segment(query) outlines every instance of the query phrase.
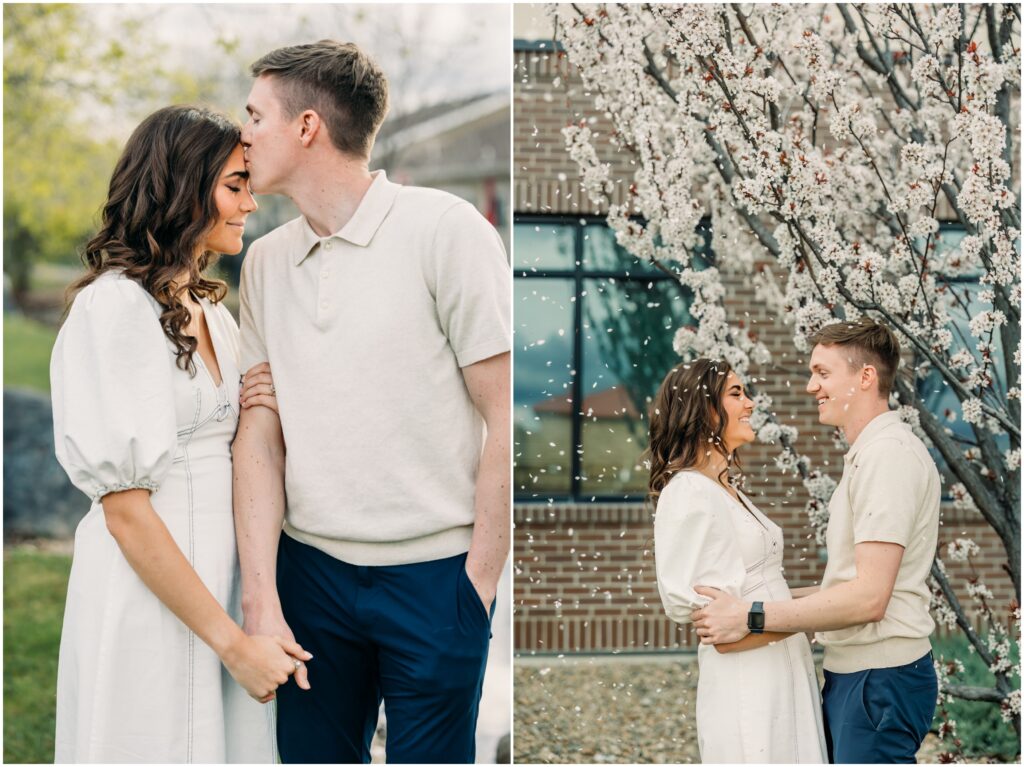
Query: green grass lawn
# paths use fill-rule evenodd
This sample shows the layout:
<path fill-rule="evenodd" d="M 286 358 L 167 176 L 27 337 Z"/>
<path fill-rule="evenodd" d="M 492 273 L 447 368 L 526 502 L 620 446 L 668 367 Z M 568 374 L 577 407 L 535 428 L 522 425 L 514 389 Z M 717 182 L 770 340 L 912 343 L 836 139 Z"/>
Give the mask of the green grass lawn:
<path fill-rule="evenodd" d="M 992 757 L 999 763 L 1020 762 L 1020 742 L 1011 726 L 1002 721 L 998 707 L 992 704 L 957 700 L 947 706 L 951 716 L 957 723 L 957 733 L 963 741 L 963 752 L 969 757 Z M 964 635 L 959 633 L 946 637 L 932 637 L 933 652 L 936 658 L 943 655 L 946 659 L 957 658 L 964 664 L 964 674 L 950 679 L 951 683 L 984 686 L 994 686 L 994 678 L 977 654 L 967 649 L 969 644 Z M 1016 663 L 1020 648 L 1012 647 L 1011 660 Z M 934 727 L 938 726 L 940 719 L 937 712 Z"/>
<path fill-rule="evenodd" d="M 56 338 L 56 331 L 42 324 L 18 315 L 5 315 L 3 319 L 3 339 L 4 343 L 3 362 L 3 387 L 13 386 L 27 388 L 43 392 L 49 392 L 49 364 L 52 348 Z"/>
<path fill-rule="evenodd" d="M 71 558 L 65 555 L 44 553 L 26 547 L 4 551 L 4 600 L 3 759 L 5 763 L 52 763 L 54 750 L 55 700 L 58 648 Z"/>

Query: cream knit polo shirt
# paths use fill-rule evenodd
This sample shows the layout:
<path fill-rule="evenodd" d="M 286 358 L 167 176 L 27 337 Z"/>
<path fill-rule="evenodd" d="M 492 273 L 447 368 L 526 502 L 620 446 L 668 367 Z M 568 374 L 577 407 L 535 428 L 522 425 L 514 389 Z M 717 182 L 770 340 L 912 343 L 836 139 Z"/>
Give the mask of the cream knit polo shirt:
<path fill-rule="evenodd" d="M 286 534 L 355 565 L 392 565 L 440 559 L 468 551 L 473 528 L 475 482 L 484 435 L 484 423 L 471 400 L 460 369 L 510 349 L 510 268 L 498 233 L 469 203 L 442 191 L 393 184 L 379 170 L 354 215 L 338 233 L 320 239 L 302 216 L 287 223 L 250 245 L 241 271 L 241 369 L 266 360 L 271 364 L 286 448 Z"/>
<path fill-rule="evenodd" d="M 926 583 L 936 550 L 939 518 L 940 484 L 937 467 L 923 444 L 892 410 L 873 418 L 860 434 L 844 458 L 843 476 L 829 503 L 829 519 L 826 537 L 828 561 L 821 585 L 822 590 L 856 578 L 854 545 L 864 542 L 891 542 L 905 547 L 889 605 L 881 621 L 834 631 L 818 632 L 816 638 L 825 647 L 824 668 L 832 672 L 846 673 L 905 665 L 929 653 L 934 622 L 929 613 L 930 593 Z"/>

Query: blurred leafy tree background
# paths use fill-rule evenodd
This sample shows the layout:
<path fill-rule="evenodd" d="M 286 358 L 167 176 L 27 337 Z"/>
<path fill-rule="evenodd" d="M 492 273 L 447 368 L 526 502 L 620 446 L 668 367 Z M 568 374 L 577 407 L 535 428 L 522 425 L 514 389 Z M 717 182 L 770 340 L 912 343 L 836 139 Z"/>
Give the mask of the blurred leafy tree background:
<path fill-rule="evenodd" d="M 121 144 L 146 114 L 169 103 L 204 103 L 243 120 L 245 98 L 251 82 L 247 66 L 263 53 L 280 46 L 329 38 L 356 42 L 369 51 L 388 74 L 392 92 L 391 116 L 406 114 L 427 104 L 507 87 L 507 61 L 492 54 L 508 41 L 507 10 L 496 6 L 389 6 L 387 12 L 366 5 L 130 5 L 4 4 L 4 248 L 5 300 L 26 311 L 56 304 L 74 273 L 60 267 L 78 267 L 78 249 L 92 233 Z M 295 214 L 286 200 L 260 198 L 261 209 L 246 240 L 257 237 Z"/>
<path fill-rule="evenodd" d="M 32 286 L 33 266 L 39 262 L 74 263 L 78 248 L 91 233 L 124 132 L 159 104 L 209 99 L 214 93 L 212 78 L 196 73 L 165 68 L 160 46 L 148 38 L 143 18 L 100 18 L 90 6 L 65 4 L 21 4 L 4 6 L 4 271 L 10 280 L 15 303 L 24 304 Z"/>

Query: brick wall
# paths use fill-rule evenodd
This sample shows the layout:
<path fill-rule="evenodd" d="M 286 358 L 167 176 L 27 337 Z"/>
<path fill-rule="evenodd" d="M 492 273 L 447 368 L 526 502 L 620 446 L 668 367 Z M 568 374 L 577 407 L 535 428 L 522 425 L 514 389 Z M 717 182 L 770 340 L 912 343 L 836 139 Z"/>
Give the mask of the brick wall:
<path fill-rule="evenodd" d="M 518 652 L 640 651 L 696 645 L 689 628 L 680 627 L 663 617 L 653 571 L 653 534 L 649 512 L 639 504 L 516 504 L 514 508 L 515 646 Z M 599 212 L 579 190 L 576 167 L 566 154 L 560 129 L 584 118 L 605 137 L 609 121 L 592 115 L 592 101 L 565 59 L 549 44 L 514 53 L 514 200 L 516 213 L 585 214 Z M 790 330 L 770 317 L 749 288 L 733 277 L 727 280 L 727 304 L 731 317 L 741 317 L 755 328 L 773 353 L 773 365 L 752 373 L 765 381 L 758 388 L 773 397 L 779 421 L 800 429 L 799 449 L 838 481 L 843 455 L 833 444 L 832 430 L 817 423 L 816 409 L 805 391 L 805 360 L 792 349 Z M 751 497 L 765 513 L 783 528 L 786 544 L 784 567 L 791 586 L 817 584 L 824 569 L 824 554 L 809 535 L 804 512 L 806 494 L 798 479 L 781 475 L 772 462 L 776 449 L 756 442 L 741 454 Z M 957 537 L 972 537 L 984 550 L 978 562 L 983 580 L 995 591 L 998 605 L 1003 609 L 1013 595 L 1009 580 L 1000 569 L 1002 549 L 995 534 L 978 515 L 945 508 L 940 537 L 942 545 Z M 631 160 L 625 152 L 614 157 L 605 144 L 604 159 L 611 159 L 620 179 L 629 178 Z M 967 574 L 963 566 L 948 566 L 955 583 L 964 585 Z M 619 185 L 621 202 L 629 180 Z"/>

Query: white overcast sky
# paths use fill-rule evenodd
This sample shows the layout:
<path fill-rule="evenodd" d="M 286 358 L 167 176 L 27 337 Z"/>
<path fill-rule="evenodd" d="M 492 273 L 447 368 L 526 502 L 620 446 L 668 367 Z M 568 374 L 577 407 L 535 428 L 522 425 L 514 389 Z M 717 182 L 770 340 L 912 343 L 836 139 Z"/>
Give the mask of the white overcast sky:
<path fill-rule="evenodd" d="M 81 6 L 106 29 L 114 19 L 134 19 L 142 22 L 142 36 L 162 43 L 166 68 L 219 74 L 227 80 L 240 73 L 246 79 L 246 66 L 264 53 L 278 47 L 325 38 L 355 42 L 369 52 L 383 68 L 392 84 L 392 114 L 407 112 L 437 101 L 510 88 L 511 70 L 511 14 L 508 4 L 237 4 L 137 3 Z M 242 65 L 229 58 L 216 43 L 219 38 L 237 43 Z M 235 105 L 223 104 L 219 107 L 232 110 Z"/>
<path fill-rule="evenodd" d="M 548 40 L 552 38 L 553 25 L 546 15 L 542 3 L 517 3 L 514 7 L 513 36 L 518 39 L 533 40 Z"/>

